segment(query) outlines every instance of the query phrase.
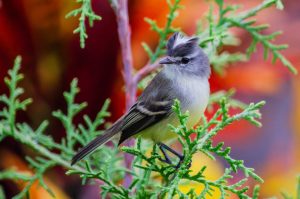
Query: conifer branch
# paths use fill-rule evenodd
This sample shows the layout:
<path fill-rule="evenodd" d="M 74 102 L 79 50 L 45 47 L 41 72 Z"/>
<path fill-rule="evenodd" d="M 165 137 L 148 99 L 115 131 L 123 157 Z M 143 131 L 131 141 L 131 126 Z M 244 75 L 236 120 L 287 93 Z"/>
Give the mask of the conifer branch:
<path fill-rule="evenodd" d="M 78 21 L 79 19 L 79 22 L 78 27 L 72 32 L 75 34 L 79 34 L 80 40 L 80 44 L 81 48 L 85 48 L 85 41 L 88 37 L 86 25 L 86 21 L 88 21 L 88 23 L 89 27 L 93 27 L 94 21 L 103 19 L 93 11 L 92 6 L 91 0 L 77 0 L 77 3 L 81 4 L 79 8 L 76 9 L 69 12 L 66 16 L 66 18 L 75 17 L 79 16 Z"/>

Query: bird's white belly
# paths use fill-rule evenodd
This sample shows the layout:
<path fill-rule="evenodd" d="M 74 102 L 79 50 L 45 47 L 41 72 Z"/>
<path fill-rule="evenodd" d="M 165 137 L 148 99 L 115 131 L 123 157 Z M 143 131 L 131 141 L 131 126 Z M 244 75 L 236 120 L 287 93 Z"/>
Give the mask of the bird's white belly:
<path fill-rule="evenodd" d="M 209 92 L 210 92 L 208 80 L 206 79 L 197 79 L 189 78 L 179 84 L 182 86 L 182 89 L 185 94 L 185 99 L 180 99 L 181 103 L 181 108 L 183 113 L 189 110 L 189 117 L 187 123 L 187 128 L 191 128 L 198 123 L 207 106 L 209 98 Z M 179 120 L 175 113 L 172 113 L 169 117 L 158 123 L 153 125 L 139 133 L 143 138 L 150 139 L 156 142 L 162 142 L 176 137 L 177 135 L 176 133 L 172 132 L 168 124 L 175 126 L 175 127 L 179 125 Z"/>

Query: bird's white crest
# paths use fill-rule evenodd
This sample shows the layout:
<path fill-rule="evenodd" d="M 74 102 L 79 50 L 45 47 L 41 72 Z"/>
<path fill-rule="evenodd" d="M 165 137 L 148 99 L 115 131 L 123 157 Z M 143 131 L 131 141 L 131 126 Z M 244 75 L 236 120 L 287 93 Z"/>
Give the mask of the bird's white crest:
<path fill-rule="evenodd" d="M 185 36 L 181 34 L 179 34 L 176 38 L 175 42 L 174 43 L 173 48 L 174 48 L 179 45 L 187 42 L 190 38 Z"/>

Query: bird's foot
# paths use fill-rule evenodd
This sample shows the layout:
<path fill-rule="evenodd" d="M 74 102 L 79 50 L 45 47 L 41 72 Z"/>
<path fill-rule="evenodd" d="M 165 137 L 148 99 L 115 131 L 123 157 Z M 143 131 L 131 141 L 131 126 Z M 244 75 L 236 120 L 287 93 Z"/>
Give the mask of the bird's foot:
<path fill-rule="evenodd" d="M 168 158 L 164 159 L 160 157 L 159 156 L 159 160 L 162 162 L 172 165 L 172 163 L 170 159 Z"/>
<path fill-rule="evenodd" d="M 182 164 L 184 160 L 184 156 L 183 156 L 179 158 L 179 162 L 177 164 L 174 168 L 177 170 L 181 167 L 181 163 Z M 188 170 L 191 166 L 192 162 L 192 160 L 188 163 L 187 168 Z"/>
<path fill-rule="evenodd" d="M 164 144 L 162 143 L 158 143 L 159 147 L 163 154 L 164 158 L 164 159 L 160 157 L 159 160 L 170 165 L 176 170 L 178 170 L 183 162 L 184 160 L 184 155 L 181 154 Z M 168 155 L 165 150 L 166 150 L 170 152 L 179 158 L 179 163 L 178 161 L 177 165 L 174 165 Z M 191 162 L 187 165 L 187 169 L 189 169 L 191 166 Z"/>

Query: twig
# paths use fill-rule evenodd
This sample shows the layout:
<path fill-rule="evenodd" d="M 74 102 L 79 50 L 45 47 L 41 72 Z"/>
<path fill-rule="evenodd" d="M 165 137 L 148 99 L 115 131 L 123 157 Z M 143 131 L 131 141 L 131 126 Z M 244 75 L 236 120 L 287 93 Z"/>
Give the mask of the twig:
<path fill-rule="evenodd" d="M 114 10 L 117 18 L 118 30 L 118 34 L 121 47 L 122 59 L 124 67 L 123 76 L 125 82 L 126 92 L 126 109 L 128 110 L 133 104 L 135 100 L 135 91 L 136 89 L 132 83 L 133 68 L 132 61 L 131 38 L 130 40 L 131 32 L 129 23 L 128 12 L 128 1 L 126 0 L 118 0 L 116 4 L 116 2 L 112 3 L 112 7 Z"/>
<path fill-rule="evenodd" d="M 152 63 L 153 64 L 149 63 L 147 64 L 143 67 L 135 74 L 134 78 L 134 82 L 137 83 L 152 72 L 156 70 L 161 66 L 158 62 L 157 60 L 156 62 Z"/>
<path fill-rule="evenodd" d="M 128 11 L 128 0 L 118 0 L 116 1 L 111 1 L 111 5 L 114 11 L 117 18 L 118 30 L 118 34 L 121 47 L 122 59 L 124 65 L 123 76 L 125 84 L 126 92 L 126 111 L 134 104 L 136 96 L 136 84 L 133 80 L 133 70 L 132 59 L 131 40 L 130 38 L 131 34 L 129 22 Z M 130 170 L 133 159 L 131 155 L 124 153 L 124 159 L 126 168 Z M 130 185 L 132 180 L 132 176 L 126 172 L 123 184 L 126 188 Z M 127 145 L 132 146 L 134 143 L 133 139 L 128 141 Z"/>

